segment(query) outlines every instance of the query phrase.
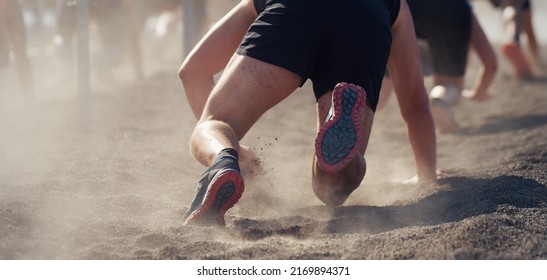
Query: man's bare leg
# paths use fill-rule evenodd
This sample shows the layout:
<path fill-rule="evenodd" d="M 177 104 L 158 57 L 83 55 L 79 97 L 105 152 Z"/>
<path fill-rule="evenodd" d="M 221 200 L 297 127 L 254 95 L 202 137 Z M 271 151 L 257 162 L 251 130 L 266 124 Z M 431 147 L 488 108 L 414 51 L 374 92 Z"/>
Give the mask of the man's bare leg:
<path fill-rule="evenodd" d="M 200 119 L 207 100 L 215 85 L 214 76 L 226 67 L 233 53 L 235 52 L 245 33 L 256 17 L 257 15 L 252 1 L 241 1 L 240 3 L 218 22 L 217 22 L 186 58 L 181 66 L 179 70 L 179 76 L 181 80 L 190 106 L 197 119 Z M 249 146 L 240 145 L 239 153 L 242 171 L 248 174 L 255 174 L 259 161 L 253 150 Z"/>
<path fill-rule="evenodd" d="M 540 73 L 545 71 L 545 66 L 542 62 L 541 50 L 539 45 L 537 39 L 534 28 L 532 18 L 532 12 L 531 8 L 524 11 L 524 30 L 526 35 L 527 41 L 528 49 L 532 57 L 532 64 L 535 70 L 539 71 Z"/>
<path fill-rule="evenodd" d="M 463 91 L 462 94 L 465 97 L 478 102 L 484 101 L 489 98 L 488 90 L 494 79 L 498 68 L 497 58 L 493 48 L 488 39 L 474 13 L 472 13 L 472 25 L 470 41 L 470 46 L 478 55 L 482 63 L 476 78 L 472 89 Z M 463 86 L 463 79 L 462 84 Z"/>
<path fill-rule="evenodd" d="M 520 36 L 524 28 L 524 21 L 523 0 L 508 0 L 504 3 L 503 10 L 503 17 L 508 35 L 511 38 L 509 42 L 503 44 L 501 50 L 511 63 L 513 67 L 514 77 L 516 80 L 529 79 L 533 77 L 530 64 L 522 50 L 520 42 Z"/>
<path fill-rule="evenodd" d="M 235 54 L 205 105 L 204 111 L 194 130 L 190 141 L 190 145 L 193 156 L 204 165 L 209 167 L 200 180 L 196 196 L 187 214 L 185 224 L 210 221 L 212 216 L 217 224 L 224 224 L 224 213 L 238 201 L 242 194 L 244 186 L 243 180 L 240 174 L 238 153 L 240 149 L 239 142 L 253 125 L 264 113 L 290 95 L 300 84 L 303 78 L 282 68 L 248 57 Z"/>
<path fill-rule="evenodd" d="M 285 69 L 248 57 L 236 54 L 226 69 L 206 104 L 204 111 L 195 129 L 191 139 L 191 150 L 196 159 L 204 165 L 209 166 L 218 152 L 222 149 L 227 147 L 239 149 L 239 141 L 259 118 L 268 110 L 290 95 L 301 84 L 301 77 Z"/>

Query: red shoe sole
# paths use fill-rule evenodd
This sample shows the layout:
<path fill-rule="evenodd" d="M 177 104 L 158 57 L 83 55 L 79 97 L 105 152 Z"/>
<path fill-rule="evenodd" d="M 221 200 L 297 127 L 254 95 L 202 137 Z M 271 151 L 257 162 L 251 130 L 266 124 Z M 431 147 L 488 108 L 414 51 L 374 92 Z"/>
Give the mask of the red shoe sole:
<path fill-rule="evenodd" d="M 215 202 L 220 198 L 218 196 L 221 191 L 225 191 L 225 188 L 229 186 L 228 183 L 232 183 L 234 187 L 232 194 L 227 199 L 222 201 L 222 203 L 218 209 L 218 213 L 216 215 L 216 223 L 223 226 L 225 225 L 225 221 L 224 216 L 227 210 L 235 205 L 241 197 L 244 190 L 244 182 L 240 173 L 233 170 L 226 170 L 226 171 L 218 174 L 217 177 L 212 180 L 205 195 L 201 206 L 186 219 L 183 225 L 185 225 L 198 222 L 201 217 L 206 214 L 209 210 L 213 210 Z"/>
<path fill-rule="evenodd" d="M 345 167 L 359 151 L 363 141 L 363 137 L 360 122 L 361 113 L 366 103 L 366 93 L 362 87 L 347 83 L 338 83 L 333 91 L 332 99 L 334 111 L 333 117 L 324 124 L 320 129 L 316 138 L 315 145 L 317 161 L 320 168 L 329 173 L 334 173 Z M 346 88 L 352 88 L 356 95 L 354 103 L 351 109 L 351 120 L 355 134 L 355 140 L 351 149 L 341 160 L 331 163 L 325 157 L 323 149 L 323 145 L 326 133 L 331 129 L 339 122 L 344 110 L 343 105 L 343 101 Z"/>

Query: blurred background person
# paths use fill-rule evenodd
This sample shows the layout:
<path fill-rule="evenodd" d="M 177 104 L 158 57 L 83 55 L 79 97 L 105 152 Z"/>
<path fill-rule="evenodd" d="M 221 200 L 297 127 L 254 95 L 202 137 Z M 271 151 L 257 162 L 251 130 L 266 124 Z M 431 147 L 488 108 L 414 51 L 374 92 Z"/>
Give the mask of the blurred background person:
<path fill-rule="evenodd" d="M 131 61 L 135 79 L 139 79 L 143 77 L 142 61 L 140 44 L 139 39 L 139 31 L 140 27 L 136 8 L 135 1 L 119 0 L 91 0 L 88 2 L 91 22 L 96 29 L 100 45 L 100 54 L 94 57 L 92 65 L 98 75 L 104 81 L 109 81 L 112 79 L 111 68 L 119 65 L 122 61 L 127 50 Z M 54 41 L 60 52 L 69 72 L 72 72 L 71 66 L 74 54 L 72 41 L 76 33 L 77 15 L 76 9 L 78 2 L 71 0 L 58 0 L 57 7 L 57 30 Z"/>
<path fill-rule="evenodd" d="M 532 5 L 530 0 L 490 0 L 493 6 L 502 10 L 503 19 L 507 40 L 501 45 L 501 51 L 509 61 L 513 69 L 513 76 L 516 80 L 529 79 L 533 78 L 532 66 L 534 61 L 540 62 L 540 48 L 538 44 L 532 21 Z M 528 50 L 532 58 L 530 61 L 525 54 L 521 40 L 523 35 L 526 35 Z"/>
<path fill-rule="evenodd" d="M 415 25 L 415 31 L 418 38 L 421 42 L 422 50 L 421 54 L 426 74 L 431 72 L 433 83 L 430 93 L 431 109 L 435 120 L 436 128 L 442 133 L 456 132 L 460 128 L 453 115 L 453 108 L 459 101 L 462 96 L 477 101 L 487 100 L 489 96 L 488 90 L 494 79 L 497 71 L 497 58 L 493 48 L 474 14 L 468 0 L 407 0 Z M 464 89 L 464 80 L 467 64 L 468 54 L 470 49 L 474 50 L 478 55 L 481 62 L 481 66 L 472 88 L 467 90 Z M 384 79 L 380 101 L 377 108 L 381 109 L 387 103 L 392 87 L 389 79 Z"/>

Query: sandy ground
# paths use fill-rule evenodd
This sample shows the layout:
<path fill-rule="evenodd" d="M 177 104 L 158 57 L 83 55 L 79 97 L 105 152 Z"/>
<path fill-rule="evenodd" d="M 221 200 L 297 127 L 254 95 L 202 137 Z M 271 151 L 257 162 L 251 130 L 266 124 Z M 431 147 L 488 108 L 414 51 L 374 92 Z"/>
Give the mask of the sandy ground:
<path fill-rule="evenodd" d="M 109 83 L 93 80 L 90 102 L 85 104 L 75 91 L 74 83 L 55 76 L 54 58 L 34 58 L 39 86 L 34 107 L 25 107 L 10 70 L 2 70 L 0 80 L 0 259 L 547 259 L 547 79 L 517 84 L 507 78 L 509 72 L 504 62 L 492 90 L 494 97 L 487 103 L 479 104 L 463 100 L 454 111 L 463 131 L 454 135 L 438 135 L 438 166 L 450 175 L 436 184 L 413 186 L 398 183 L 414 175 L 413 158 L 395 98 L 383 111 L 377 113 L 367 154 L 368 172 L 361 186 L 341 208 L 328 209 L 312 194 L 310 177 L 315 133 L 315 105 L 309 83 L 263 117 L 244 139 L 260 156 L 266 175 L 246 179 L 247 188 L 241 201 L 228 212 L 226 228 L 204 227 L 182 227 L 182 216 L 194 196 L 197 180 L 204 168 L 193 160 L 188 150 L 188 140 L 195 121 L 186 101 L 176 73 L 181 58 L 156 56 L 160 66 L 148 71 L 148 78 L 138 81 L 120 78 Z"/>

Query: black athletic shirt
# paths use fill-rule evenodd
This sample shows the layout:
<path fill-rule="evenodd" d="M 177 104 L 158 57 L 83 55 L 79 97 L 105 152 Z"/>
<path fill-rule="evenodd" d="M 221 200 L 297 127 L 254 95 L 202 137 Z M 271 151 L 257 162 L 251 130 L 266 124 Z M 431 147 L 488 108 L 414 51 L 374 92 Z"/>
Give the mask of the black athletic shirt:
<path fill-rule="evenodd" d="M 384 0 L 386 7 L 389 12 L 391 16 L 391 24 L 392 26 L 395 22 L 398 16 L 400 7 L 400 0 Z M 259 14 L 265 10 L 267 3 L 268 0 L 254 0 L 254 5 L 257 12 L 257 14 Z"/>

